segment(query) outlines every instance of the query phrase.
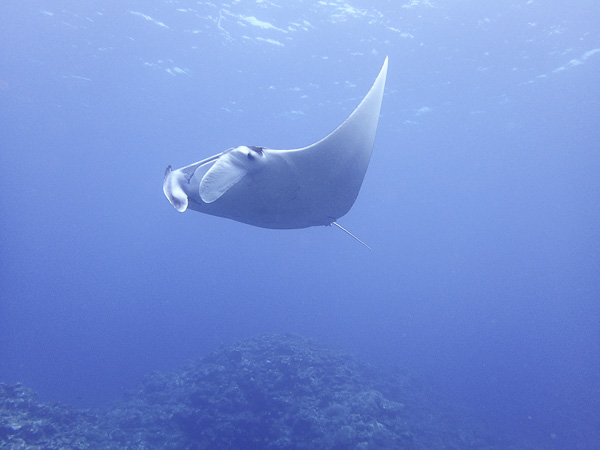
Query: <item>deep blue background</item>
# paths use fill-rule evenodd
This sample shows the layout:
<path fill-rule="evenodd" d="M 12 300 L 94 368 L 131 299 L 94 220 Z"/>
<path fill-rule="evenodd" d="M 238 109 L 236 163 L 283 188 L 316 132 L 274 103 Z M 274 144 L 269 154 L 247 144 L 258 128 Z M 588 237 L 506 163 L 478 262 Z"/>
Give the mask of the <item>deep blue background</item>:
<path fill-rule="evenodd" d="M 498 2 L 384 1 L 320 2 L 298 1 L 237 1 L 216 5 L 192 1 L 124 2 L 8 0 L 0 4 L 0 241 L 0 381 L 24 382 L 39 391 L 41 398 L 90 407 L 114 400 L 153 370 L 174 370 L 186 360 L 256 334 L 294 332 L 350 352 L 377 365 L 397 365 L 427 381 L 459 403 L 471 405 L 495 430 L 517 432 L 565 447 L 598 439 L 600 392 L 600 9 L 595 1 L 556 2 L 526 1 Z M 339 222 L 373 247 L 372 253 L 333 227 L 286 231 L 265 230 L 193 212 L 178 214 L 163 196 L 161 185 L 165 165 L 179 167 L 241 144 L 293 149 L 317 141 L 342 122 L 371 86 L 386 55 L 391 57 L 386 92 L 371 165 L 354 209 Z"/>

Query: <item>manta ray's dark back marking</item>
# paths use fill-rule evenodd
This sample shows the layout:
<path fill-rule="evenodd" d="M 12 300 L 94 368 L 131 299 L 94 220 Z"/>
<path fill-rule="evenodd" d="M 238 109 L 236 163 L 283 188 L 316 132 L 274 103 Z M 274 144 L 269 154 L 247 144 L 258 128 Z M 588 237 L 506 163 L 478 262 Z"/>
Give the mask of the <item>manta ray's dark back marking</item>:
<path fill-rule="evenodd" d="M 260 146 L 248 146 L 248 148 L 252 151 L 256 153 L 260 156 L 263 156 L 263 151 L 264 147 Z M 248 153 L 247 158 L 251 160 L 255 158 L 254 157 L 252 153 Z"/>

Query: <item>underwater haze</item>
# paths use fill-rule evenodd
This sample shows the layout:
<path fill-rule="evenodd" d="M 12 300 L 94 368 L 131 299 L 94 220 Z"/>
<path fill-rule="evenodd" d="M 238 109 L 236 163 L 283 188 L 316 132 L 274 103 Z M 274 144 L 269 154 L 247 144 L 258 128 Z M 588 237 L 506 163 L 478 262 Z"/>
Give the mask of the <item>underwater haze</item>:
<path fill-rule="evenodd" d="M 261 335 L 293 333 L 344 351 L 380 367 L 401 367 L 462 407 L 468 407 L 496 433 L 515 435 L 542 448 L 592 448 L 600 446 L 600 4 L 595 0 L 552 2 L 537 0 L 478 1 L 406 0 L 268 0 L 213 2 L 178 0 L 117 2 L 5 0 L 0 4 L 0 225 L 0 382 L 21 382 L 39 392 L 40 399 L 93 408 L 116 400 L 154 371 L 168 371 L 224 345 Z M 165 166 L 181 167 L 242 144 L 295 149 L 318 141 L 342 122 L 369 90 L 387 55 L 390 63 L 373 156 L 356 203 L 338 222 L 373 248 L 371 252 L 334 226 L 272 231 L 194 212 L 177 213 L 161 191 Z"/>

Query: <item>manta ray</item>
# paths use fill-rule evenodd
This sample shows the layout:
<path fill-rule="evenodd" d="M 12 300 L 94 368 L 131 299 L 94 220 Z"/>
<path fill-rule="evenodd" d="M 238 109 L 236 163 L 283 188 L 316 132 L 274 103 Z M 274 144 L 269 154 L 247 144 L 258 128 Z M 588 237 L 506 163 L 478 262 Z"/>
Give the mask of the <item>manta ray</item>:
<path fill-rule="evenodd" d="M 387 56 L 372 87 L 350 116 L 330 134 L 315 143 L 299 149 L 281 150 L 258 146 L 241 146 L 229 149 L 210 157 L 176 170 L 168 166 L 165 173 L 163 184 L 163 192 L 175 209 L 180 212 L 190 209 L 203 213 L 230 219 L 254 226 L 273 229 L 297 229 L 315 226 L 336 225 L 363 244 L 365 244 L 338 224 L 337 220 L 348 213 L 356 200 L 369 164 L 376 134 L 387 73 L 388 61 Z"/>

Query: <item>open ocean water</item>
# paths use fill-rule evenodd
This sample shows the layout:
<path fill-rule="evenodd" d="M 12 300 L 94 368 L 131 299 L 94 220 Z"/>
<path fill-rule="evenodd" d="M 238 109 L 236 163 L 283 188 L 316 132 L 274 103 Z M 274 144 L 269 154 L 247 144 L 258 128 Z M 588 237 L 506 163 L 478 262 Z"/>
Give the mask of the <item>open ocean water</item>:
<path fill-rule="evenodd" d="M 363 0 L 111 1 L 2 0 L 0 10 L 0 383 L 22 383 L 38 392 L 38 400 L 86 408 L 103 407 L 139 385 L 148 373 L 175 371 L 188 360 L 257 336 L 294 333 L 382 368 L 399 368 L 484 424 L 491 436 L 510 436 L 512 448 L 600 448 L 600 5 L 594 0 L 555 2 L 536 0 L 491 1 Z M 194 212 L 177 213 L 162 194 L 164 167 L 180 167 L 241 144 L 293 149 L 318 141 L 341 123 L 367 93 L 387 55 L 389 59 L 387 82 L 371 164 L 354 208 L 338 222 L 372 247 L 371 252 L 336 228 L 268 230 Z M 490 437 L 493 449 L 509 445 Z"/>

